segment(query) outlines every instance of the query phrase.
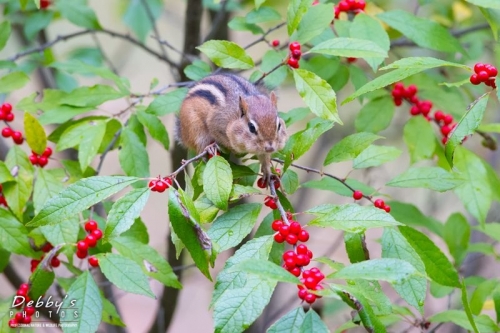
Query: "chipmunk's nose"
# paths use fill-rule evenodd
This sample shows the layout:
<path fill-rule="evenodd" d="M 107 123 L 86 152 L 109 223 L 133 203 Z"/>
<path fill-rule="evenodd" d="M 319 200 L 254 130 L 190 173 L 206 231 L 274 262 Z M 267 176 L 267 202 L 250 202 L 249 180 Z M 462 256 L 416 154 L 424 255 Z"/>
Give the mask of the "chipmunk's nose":
<path fill-rule="evenodd" d="M 265 147 L 265 151 L 269 153 L 274 152 L 275 150 L 275 146 L 274 148 L 273 142 L 268 142 Z"/>

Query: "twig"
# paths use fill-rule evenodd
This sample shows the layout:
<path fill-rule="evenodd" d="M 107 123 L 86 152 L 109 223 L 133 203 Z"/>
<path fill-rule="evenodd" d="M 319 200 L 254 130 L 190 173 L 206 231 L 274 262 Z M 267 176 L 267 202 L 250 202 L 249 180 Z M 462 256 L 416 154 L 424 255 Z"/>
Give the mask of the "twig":
<path fill-rule="evenodd" d="M 171 44 L 166 40 L 161 39 L 156 36 L 152 36 L 150 37 L 158 41 L 158 43 L 162 45 L 167 47 L 173 51 L 178 54 L 190 63 L 197 59 L 197 57 L 191 56 L 188 55 L 177 49 Z"/>
<path fill-rule="evenodd" d="M 179 64 L 177 64 L 169 58 L 164 56 L 127 34 L 120 33 L 106 29 L 98 30 L 88 29 L 65 35 L 60 35 L 53 40 L 43 44 L 31 49 L 18 53 L 13 56 L 9 57 L 8 60 L 15 61 L 19 59 L 28 55 L 36 53 L 40 53 L 58 43 L 64 41 L 89 34 L 94 33 L 101 33 L 106 34 L 110 36 L 123 39 L 139 47 L 151 55 L 155 56 L 159 59 L 174 67 L 179 68 Z"/>
<path fill-rule="evenodd" d="M 264 33 L 261 37 L 254 41 L 244 47 L 245 50 L 263 41 L 265 41 L 265 39 L 267 36 L 267 35 L 276 30 L 280 28 L 286 24 L 286 22 L 283 22 L 271 28 Z"/>
<path fill-rule="evenodd" d="M 285 60 L 277 65 L 269 71 L 262 74 L 262 76 L 254 83 L 257 85 L 266 77 L 278 69 L 282 66 L 285 65 Z"/>
<path fill-rule="evenodd" d="M 181 166 L 172 173 L 170 175 L 171 177 L 175 177 L 178 173 L 185 169 L 188 165 L 197 161 L 201 159 L 206 155 L 213 149 L 217 147 L 217 143 L 212 143 L 204 149 L 204 151 L 190 159 L 183 161 Z"/>
<path fill-rule="evenodd" d="M 95 33 L 92 33 L 91 36 L 98 49 L 101 54 L 102 57 L 112 71 L 113 73 L 118 75 L 118 71 L 111 60 L 109 59 L 105 53 L 101 43 L 100 42 Z"/>
<path fill-rule="evenodd" d="M 209 40 L 213 39 L 217 32 L 220 27 L 221 23 L 223 22 L 224 16 L 226 12 L 227 4 L 230 2 L 227 0 L 222 0 L 221 2 L 221 6 L 215 18 L 212 23 L 211 29 L 204 39 L 202 40 L 205 42 Z"/>
<path fill-rule="evenodd" d="M 154 35 L 155 36 L 157 40 L 162 40 L 161 39 L 155 20 L 154 16 L 149 5 L 146 0 L 141 0 L 141 3 L 145 9 L 147 15 L 151 23 Z M 165 48 L 163 44 L 159 43 L 160 48 L 163 56 L 167 59 L 167 53 Z"/>

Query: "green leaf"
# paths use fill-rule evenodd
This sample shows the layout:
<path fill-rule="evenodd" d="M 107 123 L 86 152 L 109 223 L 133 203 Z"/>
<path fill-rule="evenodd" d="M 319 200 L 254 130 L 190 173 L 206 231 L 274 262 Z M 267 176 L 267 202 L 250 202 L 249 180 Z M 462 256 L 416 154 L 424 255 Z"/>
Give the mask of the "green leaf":
<path fill-rule="evenodd" d="M 266 0 L 254 0 L 255 6 L 258 10 L 259 8 Z"/>
<path fill-rule="evenodd" d="M 354 159 L 372 143 L 376 140 L 383 138 L 383 137 L 370 133 L 364 132 L 352 134 L 344 138 L 332 147 L 332 148 L 328 153 L 323 164 L 325 166 L 331 164 Z"/>
<path fill-rule="evenodd" d="M 264 6 L 266 7 L 263 7 L 257 8 L 249 12 L 246 16 L 246 21 L 251 24 L 261 23 L 266 22 L 280 20 L 281 16 L 279 12 L 274 9 L 275 8 Z"/>
<path fill-rule="evenodd" d="M 140 188 L 134 189 L 115 202 L 108 214 L 106 226 L 104 233 L 104 240 L 108 241 L 114 239 L 124 232 L 130 229 L 136 218 L 140 217 L 140 214 L 147 202 L 151 191 L 148 186 Z"/>
<path fill-rule="evenodd" d="M 244 49 L 235 43 L 224 40 L 211 40 L 204 43 L 200 46 L 196 47 L 218 66 L 223 68 L 240 69 L 249 69 L 254 67 L 254 63 L 251 57 L 246 53 Z"/>
<path fill-rule="evenodd" d="M 61 15 L 77 26 L 80 26 L 84 28 L 91 29 L 100 30 L 101 28 L 95 13 L 91 8 L 86 5 L 85 1 L 81 0 L 75 0 L 71 1 L 59 1 L 55 4 L 61 13 Z"/>
<path fill-rule="evenodd" d="M 285 282 L 295 284 L 300 284 L 300 280 L 282 267 L 275 264 L 269 261 L 254 259 L 249 259 L 232 266 L 227 272 L 233 272 L 242 271 L 249 274 L 257 276 L 262 280 L 267 281 L 281 282 Z"/>
<path fill-rule="evenodd" d="M 390 201 L 389 203 L 391 207 L 391 215 L 398 221 L 408 226 L 415 227 L 422 227 L 426 228 L 435 234 L 441 237 L 443 236 L 443 226 L 441 222 L 425 215 L 414 205 L 406 203 L 395 201 Z"/>
<path fill-rule="evenodd" d="M 0 78 L 0 92 L 1 94 L 8 93 L 12 91 L 17 90 L 25 86 L 29 81 L 30 80 L 28 76 L 23 72 L 15 71 L 17 72 L 12 72 Z"/>
<path fill-rule="evenodd" d="M 387 186 L 409 188 L 425 188 L 440 192 L 444 192 L 452 189 L 464 183 L 464 180 L 460 178 L 454 173 L 449 172 L 439 167 L 422 167 L 418 168 L 411 168 L 393 179 L 386 184 Z"/>
<path fill-rule="evenodd" d="M 126 326 L 122 321 L 119 314 L 116 309 L 115 305 L 110 301 L 108 299 L 104 298 L 104 295 L 101 295 L 101 300 L 103 305 L 103 309 L 101 319 L 104 322 L 115 326 L 124 327 Z"/>
<path fill-rule="evenodd" d="M 414 276 L 418 275 L 416 268 L 406 261 L 398 259 L 386 258 L 382 258 L 380 259 L 373 259 L 353 264 L 345 267 L 333 274 L 333 277 L 337 279 L 359 279 L 376 281 L 381 280 L 389 282 L 392 284 L 398 284 Z"/>
<path fill-rule="evenodd" d="M 371 100 L 362 107 L 355 121 L 355 127 L 357 132 L 366 132 L 377 133 L 389 127 L 394 114 L 395 108 L 393 100 L 387 96 Z"/>
<path fill-rule="evenodd" d="M 353 168 L 358 169 L 373 167 L 379 166 L 387 162 L 392 161 L 398 158 L 401 153 L 399 149 L 389 146 L 381 146 L 371 145 L 358 155 L 353 161 Z"/>
<path fill-rule="evenodd" d="M 39 32 L 47 27 L 53 18 L 55 13 L 53 11 L 41 10 L 36 12 L 29 15 L 23 25 L 23 30 L 24 34 L 29 41 L 33 41 L 36 36 Z"/>
<path fill-rule="evenodd" d="M 126 11 L 123 17 L 125 23 L 138 37 L 141 42 L 145 44 L 146 39 L 153 28 L 153 26 L 165 8 L 164 7 L 162 1 L 151 0 L 140 1 L 130 1 Z M 149 8 L 149 12 L 146 8 L 147 5 Z"/>
<path fill-rule="evenodd" d="M 263 34 L 264 33 L 263 29 L 259 26 L 255 24 L 248 23 L 246 19 L 243 17 L 235 17 L 228 23 L 228 27 L 232 30 L 237 31 L 248 31 L 255 35 Z M 198 80 L 200 79 L 195 79 Z"/>
<path fill-rule="evenodd" d="M 381 70 L 395 69 L 395 70 L 377 77 L 369 82 L 352 94 L 341 103 L 345 104 L 355 99 L 360 96 L 372 91 L 382 88 L 411 76 L 420 72 L 437 67 L 448 66 L 461 68 L 470 71 L 470 68 L 464 65 L 441 60 L 439 59 L 428 57 L 407 57 L 394 62 L 387 66 L 380 69 Z"/>
<path fill-rule="evenodd" d="M 307 12 L 303 17 L 295 33 L 291 36 L 290 40 L 298 41 L 299 43 L 304 44 L 321 34 L 324 30 L 328 28 L 332 21 L 334 17 L 333 12 L 331 9 L 331 5 L 327 4 L 319 4 L 309 8 Z"/>
<path fill-rule="evenodd" d="M 171 113 L 175 113 L 179 111 L 182 103 L 187 93 L 188 89 L 186 88 L 179 88 L 173 91 L 155 98 L 145 111 L 146 112 L 160 117 Z"/>
<path fill-rule="evenodd" d="M 456 147 L 461 144 L 465 137 L 474 133 L 479 126 L 482 120 L 488 101 L 489 94 L 485 94 L 475 101 L 468 109 L 468 110 L 462 117 L 455 128 L 451 133 L 448 138 L 445 148 L 445 154 L 447 159 L 451 166 L 453 166 L 453 157 Z"/>
<path fill-rule="evenodd" d="M 89 333 L 97 331 L 100 323 L 101 315 L 103 308 L 103 304 L 98 287 L 89 271 L 87 270 L 82 273 L 69 288 L 67 297 L 64 299 L 62 307 L 64 308 L 67 315 L 61 318 L 62 323 L 67 322 L 69 323 L 62 328 L 64 333 L 75 332 Z M 76 323 L 76 325 L 71 325 L 70 323 Z"/>
<path fill-rule="evenodd" d="M 424 234 L 416 230 L 409 227 L 399 227 L 399 230 L 420 257 L 423 262 L 424 263 L 427 275 L 434 281 L 442 285 L 447 286 L 460 288 L 460 283 L 457 271 L 438 247 Z"/>
<path fill-rule="evenodd" d="M 141 267 L 132 260 L 121 255 L 110 253 L 96 254 L 96 257 L 99 261 L 99 265 L 100 269 L 107 279 L 117 287 L 127 292 L 143 295 L 153 298 L 156 298 L 150 287 L 149 282 L 146 276 L 142 271 Z"/>
<path fill-rule="evenodd" d="M 431 124 L 423 117 L 411 117 L 404 127 L 404 132 L 403 137 L 410 153 L 411 163 L 414 163 L 424 159 L 428 159 L 433 156 L 436 146 L 436 141 L 434 131 Z"/>
<path fill-rule="evenodd" d="M 45 294 L 48 289 L 50 288 L 54 281 L 55 277 L 53 270 L 48 268 L 50 266 L 47 258 L 41 261 L 38 266 L 34 272 L 30 275 L 29 281 L 31 282 L 31 286 L 29 292 L 31 299 L 37 299 L 41 296 Z"/>
<path fill-rule="evenodd" d="M 98 127 L 102 125 L 100 124 L 105 124 L 105 120 L 101 119 L 88 118 L 84 118 L 74 123 L 67 123 L 68 125 L 64 125 L 55 131 L 49 136 L 49 140 L 57 142 L 56 150 L 61 151 L 70 148 L 79 146 L 81 142 L 87 138 L 87 133 L 90 131 L 99 132 L 92 129 L 94 127 Z M 57 133 L 61 133 L 59 138 L 55 138 Z"/>
<path fill-rule="evenodd" d="M 5 21 L 0 24 L 0 52 L 5 46 L 6 45 L 11 33 L 11 25 L 9 21 Z"/>
<path fill-rule="evenodd" d="M 232 172 L 229 164 L 223 157 L 215 156 L 209 160 L 203 173 L 203 189 L 208 199 L 212 201 L 216 207 L 222 210 L 227 210 L 228 206 L 228 202 L 232 187 Z"/>
<path fill-rule="evenodd" d="M 347 197 L 352 198 L 353 193 L 351 189 L 347 188 L 343 183 L 335 179 L 329 177 L 325 177 L 318 181 L 309 181 L 301 185 L 301 187 L 312 188 L 331 191 L 343 196 Z M 356 190 L 360 190 L 365 194 L 376 195 L 378 191 L 354 179 L 345 179 L 346 184 L 350 186 Z"/>
<path fill-rule="evenodd" d="M 18 221 L 10 212 L 4 209 L 0 209 L 0 247 L 10 252 L 30 257 L 34 257 L 34 253 L 29 242 L 28 236 L 28 232 L 25 226 Z"/>
<path fill-rule="evenodd" d="M 170 222 L 175 233 L 186 247 L 194 261 L 196 265 L 207 278 L 211 279 L 208 267 L 209 265 L 209 257 L 211 256 L 212 246 L 210 239 L 194 219 L 192 215 L 190 215 L 185 203 L 186 199 L 181 192 L 171 189 L 169 193 L 168 211 Z"/>
<path fill-rule="evenodd" d="M 217 218 L 207 233 L 210 238 L 219 245 L 218 252 L 222 252 L 239 244 L 252 230 L 256 222 L 261 209 L 262 205 L 258 203 L 251 203 L 249 204 L 243 204 L 235 207 Z"/>
<path fill-rule="evenodd" d="M 299 185 L 299 181 L 297 173 L 290 169 L 287 169 L 283 175 L 280 180 L 281 185 L 284 191 L 289 194 L 293 194 L 297 189 Z"/>
<path fill-rule="evenodd" d="M 19 146 L 15 145 L 8 152 L 5 160 L 5 164 L 10 171 L 15 175 L 15 182 L 10 182 L 3 184 L 3 194 L 5 197 L 9 208 L 16 216 L 19 220 L 23 220 L 22 216 L 31 195 L 33 187 L 34 169 L 26 154 Z"/>
<path fill-rule="evenodd" d="M 391 27 L 401 32 L 401 33 L 421 47 L 444 52 L 462 52 L 464 51 L 457 39 L 452 36 L 449 30 L 434 21 L 417 17 L 408 11 L 398 10 L 393 10 L 376 15 L 380 19 Z"/>
<path fill-rule="evenodd" d="M 137 114 L 138 119 L 148 130 L 152 138 L 159 142 L 167 151 L 169 148 L 169 137 L 165 126 L 162 122 L 157 116 L 147 113 L 143 111 L 139 111 Z"/>
<path fill-rule="evenodd" d="M 188 65 L 184 70 L 185 75 L 190 79 L 193 80 L 197 81 L 211 74 L 211 69 L 209 65 L 205 62 L 200 60 L 195 60 L 192 64 Z M 234 18 L 234 19 L 230 21 L 228 25 L 231 29 L 235 30 L 239 30 L 232 27 L 231 26 L 231 22 L 238 18 Z M 239 19 L 245 20 L 244 19 L 240 17 Z M 183 90 L 182 88 L 181 91 Z"/>
<path fill-rule="evenodd" d="M 171 267 L 162 255 L 159 254 L 157 250 L 147 244 L 145 244 L 132 237 L 126 237 L 122 236 L 114 239 L 111 242 L 114 248 L 119 251 L 122 255 L 134 260 L 143 270 L 148 276 L 157 280 L 167 286 L 180 289 L 182 287 Z"/>
<path fill-rule="evenodd" d="M 106 131 L 107 124 L 104 122 L 96 122 L 89 126 L 83 137 L 79 144 L 78 155 L 79 164 L 82 171 L 86 170 L 91 163 L 95 156 L 96 156 L 104 138 Z"/>
<path fill-rule="evenodd" d="M 290 0 L 287 11 L 287 32 L 290 37 L 298 27 L 304 15 L 308 10 L 310 6 L 310 0 Z"/>
<path fill-rule="evenodd" d="M 470 310 L 473 315 L 479 315 L 483 308 L 487 299 L 491 297 L 498 285 L 499 281 L 496 279 L 490 279 L 492 280 L 487 280 L 479 284 L 476 289 L 473 293 L 470 300 Z"/>
<path fill-rule="evenodd" d="M 75 215 L 125 188 L 138 180 L 136 177 L 111 176 L 96 176 L 82 179 L 68 187 L 56 196 L 50 199 L 43 208 L 26 226 L 39 226 L 58 223 Z"/>
<path fill-rule="evenodd" d="M 9 182 L 15 182 L 15 178 L 14 178 L 9 170 L 3 161 L 0 161 L 0 184 L 6 183 Z"/>
<path fill-rule="evenodd" d="M 382 238 L 382 258 L 394 258 L 403 260 L 411 264 L 419 272 L 424 272 L 425 268 L 424 264 L 416 252 L 396 228 L 384 228 L 384 232 Z M 398 293 L 403 299 L 422 313 L 427 291 L 427 279 L 423 276 L 413 276 L 407 280 L 393 286 Z"/>
<path fill-rule="evenodd" d="M 11 254 L 9 251 L 5 250 L 2 248 L 0 248 L 0 273 L 4 272 L 4 269 L 9 265 L 11 258 L 10 259 Z"/>
<path fill-rule="evenodd" d="M 282 333 L 286 332 L 293 333 L 301 333 L 301 328 L 306 314 L 305 313 L 303 307 L 299 306 L 286 314 L 276 321 L 267 331 L 267 333 Z"/>
<path fill-rule="evenodd" d="M 60 223 L 52 225 L 45 225 L 39 228 L 46 239 L 52 244 L 74 244 L 77 242 L 80 229 L 79 219 L 75 217 L 63 221 Z"/>
<path fill-rule="evenodd" d="M 63 182 L 55 177 L 52 172 L 45 170 L 47 169 L 39 168 L 37 174 L 37 179 L 34 185 L 33 199 L 33 203 L 35 210 L 36 214 L 42 209 L 44 205 L 50 198 L 54 197 L 61 192 L 64 188 Z"/>
<path fill-rule="evenodd" d="M 380 47 L 384 51 L 388 52 L 390 48 L 390 40 L 388 36 L 386 31 L 380 22 L 374 18 L 362 12 L 355 16 L 350 27 L 350 37 L 355 38 L 363 39 L 374 43 Z M 367 58 L 365 59 L 372 69 L 376 71 L 378 67 L 383 61 L 384 57 L 378 58 Z"/>
<path fill-rule="evenodd" d="M 46 147 L 47 141 L 47 137 L 44 128 L 40 124 L 37 119 L 30 114 L 26 112 L 24 115 L 24 124 L 26 140 L 31 150 L 41 155 L 44 151 Z"/>
<path fill-rule="evenodd" d="M 323 204 L 305 212 L 317 216 L 317 218 L 309 222 L 309 225 L 313 226 L 328 227 L 349 232 L 360 233 L 370 228 L 384 227 L 401 225 L 399 222 L 395 221 L 391 215 L 382 210 L 369 206 L 360 206 L 356 204 L 337 205 Z"/>
<path fill-rule="evenodd" d="M 320 333 L 327 333 L 331 332 L 329 330 L 325 324 L 321 319 L 321 317 L 313 310 L 315 309 L 310 309 L 306 314 L 303 321 L 300 332 L 303 333 L 311 332 Z"/>
<path fill-rule="evenodd" d="M 466 255 L 470 237 L 471 232 L 469 224 L 467 220 L 462 214 L 458 213 L 454 213 L 449 217 L 444 226 L 444 230 L 443 237 L 448 247 L 450 254 L 454 257 L 456 266 L 459 266 Z"/>
<path fill-rule="evenodd" d="M 480 12 L 481 12 L 488 23 L 490 25 L 494 39 L 497 41 L 500 28 L 500 14 L 496 9 L 479 8 Z"/>
<path fill-rule="evenodd" d="M 475 5 L 487 8 L 496 9 L 500 9 L 500 3 L 494 0 L 466 0 L 466 1 Z"/>
<path fill-rule="evenodd" d="M 387 58 L 387 51 L 383 49 L 375 43 L 371 41 L 363 39 L 340 37 L 335 37 L 337 38 L 330 39 L 319 44 L 312 48 L 309 52 L 314 53 L 343 57 L 366 58 L 374 57 L 377 58 Z"/>
<path fill-rule="evenodd" d="M 306 70 L 301 69 L 297 69 L 293 71 L 296 88 L 302 98 L 314 114 L 324 119 L 336 122 L 343 124 L 338 115 L 336 101 L 336 94 L 327 82 L 315 74 Z"/>
<path fill-rule="evenodd" d="M 122 149 L 119 152 L 119 158 L 120 164 L 125 174 L 138 177 L 148 177 L 150 174 L 149 167 L 150 169 L 149 156 L 145 146 L 141 142 L 137 134 L 127 127 L 121 132 L 120 139 Z"/>
<path fill-rule="evenodd" d="M 444 323 L 451 322 L 469 331 L 473 331 L 474 329 L 471 325 L 469 320 L 465 312 L 460 310 L 447 310 L 436 314 L 428 318 L 429 321 L 433 323 Z M 477 331 L 484 333 L 489 332 L 498 332 L 500 329 L 490 317 L 486 315 L 481 315 L 479 316 L 475 316 L 473 317 L 477 327 L 476 333 Z"/>
<path fill-rule="evenodd" d="M 100 85 L 99 84 L 89 87 L 79 87 L 67 94 L 61 98 L 60 103 L 80 107 L 95 107 L 105 102 L 112 100 L 118 99 L 126 96 L 127 94 L 123 92 L 119 92 L 110 86 L 106 85 Z"/>

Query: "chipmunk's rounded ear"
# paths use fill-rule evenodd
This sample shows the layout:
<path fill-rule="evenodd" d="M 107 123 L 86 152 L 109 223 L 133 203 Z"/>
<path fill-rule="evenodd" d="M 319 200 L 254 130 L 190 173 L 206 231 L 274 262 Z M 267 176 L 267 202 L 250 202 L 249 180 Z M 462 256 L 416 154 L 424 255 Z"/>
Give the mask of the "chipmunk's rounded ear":
<path fill-rule="evenodd" d="M 270 98 L 273 105 L 277 108 L 277 98 L 275 93 L 274 92 L 273 90 L 270 94 Z"/>
<path fill-rule="evenodd" d="M 244 100 L 242 96 L 239 96 L 239 104 L 241 112 L 241 117 L 243 117 L 247 115 L 248 113 L 248 105 L 246 101 Z"/>

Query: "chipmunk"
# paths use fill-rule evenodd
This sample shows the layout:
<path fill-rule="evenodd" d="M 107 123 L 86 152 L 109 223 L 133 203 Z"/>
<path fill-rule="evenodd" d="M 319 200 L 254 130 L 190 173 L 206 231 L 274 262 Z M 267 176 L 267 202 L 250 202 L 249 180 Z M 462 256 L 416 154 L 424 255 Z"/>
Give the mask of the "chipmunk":
<path fill-rule="evenodd" d="M 200 153 L 210 144 L 215 142 L 235 153 L 248 153 L 257 155 L 267 185 L 271 176 L 271 154 L 283 148 L 287 139 L 287 135 L 284 121 L 278 117 L 277 108 L 277 99 L 273 91 L 269 94 L 265 93 L 258 87 L 242 77 L 227 73 L 225 74 L 215 74 L 202 79 L 190 88 L 182 104 L 176 126 L 176 132 L 177 140 L 186 147 Z"/>

